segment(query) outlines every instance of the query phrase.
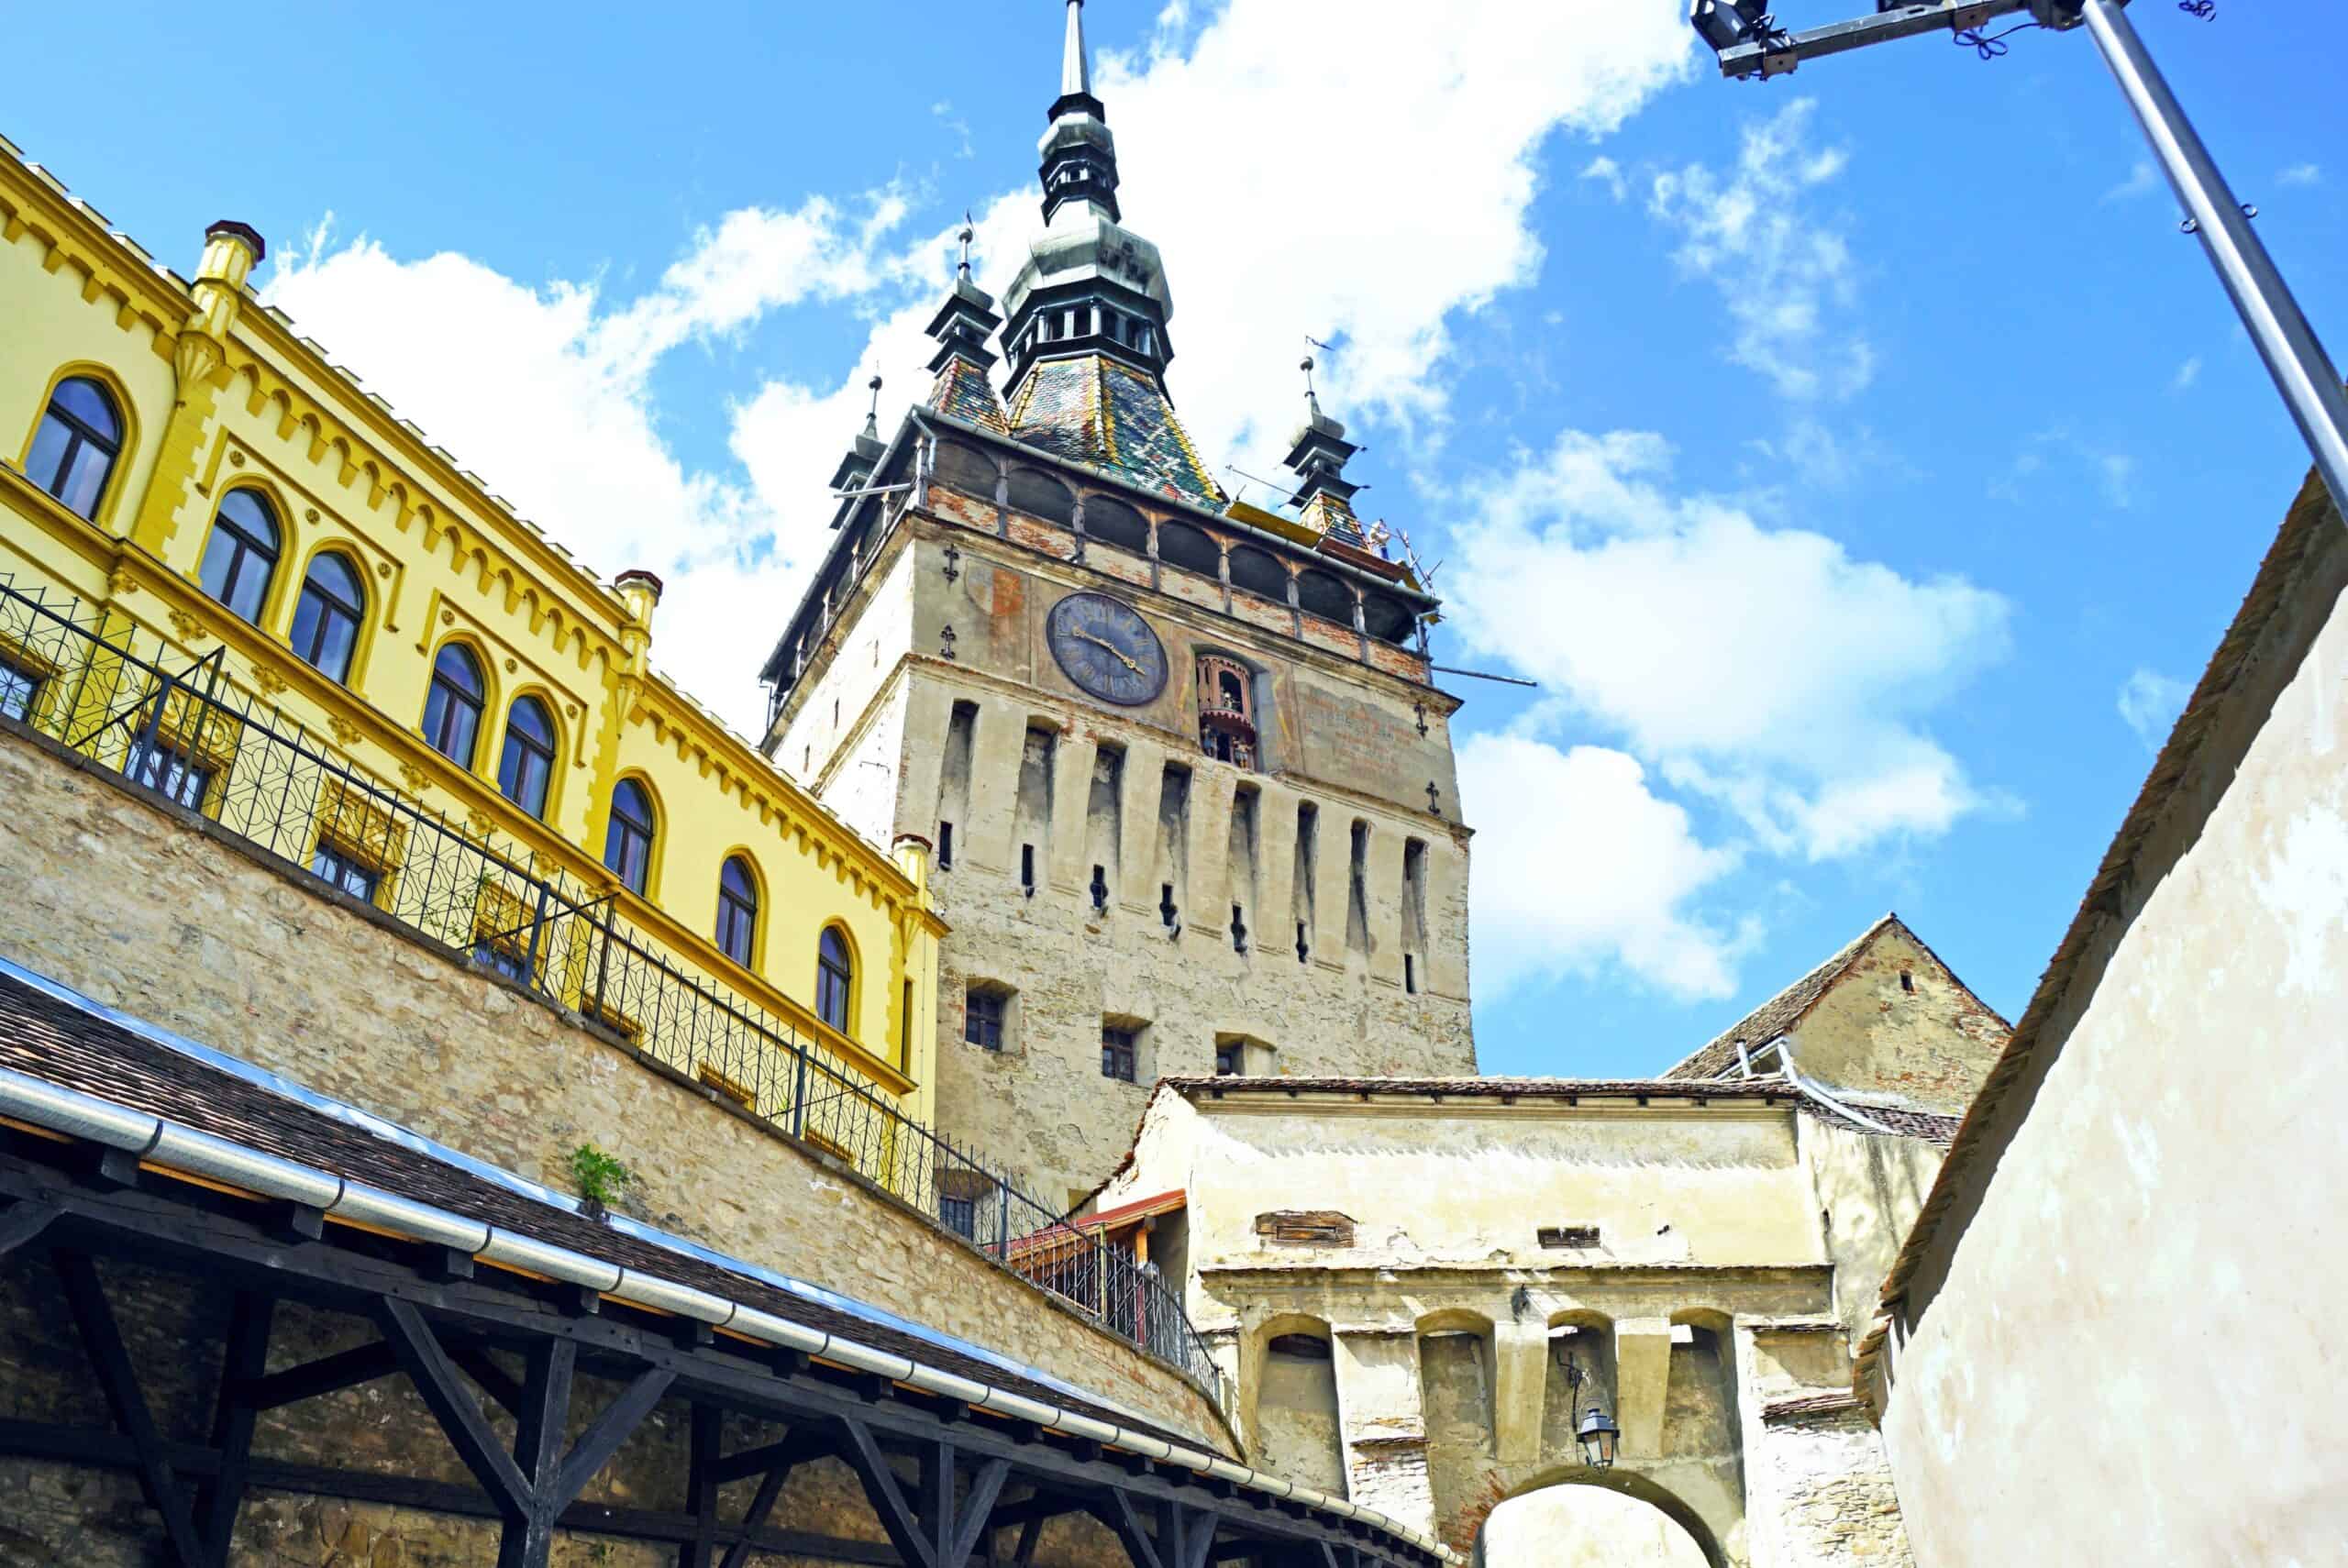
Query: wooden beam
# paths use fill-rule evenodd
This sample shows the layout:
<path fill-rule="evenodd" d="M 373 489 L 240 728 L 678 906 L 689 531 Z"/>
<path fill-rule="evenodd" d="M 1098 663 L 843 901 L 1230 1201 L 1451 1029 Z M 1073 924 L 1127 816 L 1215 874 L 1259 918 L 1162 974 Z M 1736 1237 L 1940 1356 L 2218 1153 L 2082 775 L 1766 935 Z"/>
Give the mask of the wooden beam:
<path fill-rule="evenodd" d="M 917 1568 L 938 1568 L 931 1543 L 925 1538 L 922 1523 L 907 1502 L 886 1453 L 880 1448 L 871 1428 L 863 1420 L 848 1418 L 839 1423 L 846 1440 L 841 1453 L 857 1474 L 885 1534 L 904 1560 Z"/>
<path fill-rule="evenodd" d="M 675 1381 L 675 1372 L 658 1368 L 644 1372 L 607 1407 L 570 1449 L 552 1480 L 550 1502 L 556 1513 L 575 1500 L 629 1436 L 635 1432 Z"/>
<path fill-rule="evenodd" d="M 476 1400 L 459 1381 L 456 1369 L 415 1306 L 403 1299 L 385 1299 L 380 1308 L 384 1331 L 409 1377 L 460 1457 L 507 1518 L 518 1518 L 525 1512 L 530 1490 L 529 1484 L 502 1448 Z"/>
<path fill-rule="evenodd" d="M 678 1557 L 679 1568 L 714 1568 L 719 1485 L 714 1473 L 723 1444 L 723 1412 L 714 1405 L 698 1401 L 691 1405 L 686 1495 L 687 1510 L 695 1522 L 694 1536 L 681 1546 Z"/>
<path fill-rule="evenodd" d="M 137 1467 L 148 1503 L 161 1515 L 170 1552 L 181 1568 L 205 1568 L 188 1499 L 172 1471 L 158 1429 L 91 1259 L 83 1253 L 59 1251 L 52 1259 L 85 1352 L 93 1364 L 116 1426 L 129 1438 L 137 1456 Z"/>
<path fill-rule="evenodd" d="M 233 1529 L 243 1501 L 258 1408 L 244 1396 L 264 1373 L 275 1303 L 270 1296 L 241 1290 L 235 1296 L 212 1431 L 212 1446 L 222 1455 L 219 1472 L 202 1491 L 201 1542 L 208 1568 L 227 1568 Z"/>
<path fill-rule="evenodd" d="M 5 1257 L 38 1238 L 60 1214 L 61 1210 L 53 1205 L 28 1199 L 18 1201 L 0 1216 L 0 1257 Z"/>
<path fill-rule="evenodd" d="M 767 1473 L 744 1516 L 741 1535 L 725 1557 L 723 1568 L 747 1568 L 755 1533 L 763 1528 L 780 1496 L 792 1468 L 791 1463 L 781 1463 Z"/>
<path fill-rule="evenodd" d="M 391 1342 L 379 1341 L 267 1375 L 254 1376 L 242 1386 L 242 1401 L 254 1411 L 266 1411 L 393 1375 L 402 1369 Z"/>
<path fill-rule="evenodd" d="M 383 1505 L 452 1517 L 493 1521 L 503 1518 L 495 1503 L 475 1485 L 344 1470 L 255 1457 L 249 1465 L 248 1488 Z M 138 1469 L 137 1450 L 127 1437 L 100 1429 L 0 1419 L 0 1454 L 121 1470 Z M 896 1552 L 884 1542 L 766 1527 L 719 1523 L 714 1534 L 721 1545 L 743 1544 L 746 1558 L 752 1551 L 880 1568 L 903 1568 Z M 580 1503 L 566 1509 L 558 1523 L 566 1530 L 659 1543 L 681 1544 L 692 1540 L 698 1523 L 691 1515 Z M 198 1444 L 164 1443 L 172 1467 L 183 1475 L 215 1475 L 223 1456 Z"/>

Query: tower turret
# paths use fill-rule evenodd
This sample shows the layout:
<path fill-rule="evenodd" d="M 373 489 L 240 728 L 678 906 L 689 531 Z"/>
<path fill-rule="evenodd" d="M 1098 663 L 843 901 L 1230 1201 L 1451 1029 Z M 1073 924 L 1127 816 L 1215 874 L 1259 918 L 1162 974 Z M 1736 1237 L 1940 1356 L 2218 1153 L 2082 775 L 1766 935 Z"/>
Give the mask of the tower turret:
<path fill-rule="evenodd" d="M 1351 499 L 1360 487 L 1344 477 L 1343 468 L 1360 447 L 1346 439 L 1346 425 L 1323 412 L 1310 379 L 1315 363 L 1309 355 L 1300 364 L 1307 379 L 1307 418 L 1294 434 L 1285 463 L 1301 480 L 1292 498 L 1301 509 L 1302 521 L 1322 534 L 1357 547 L 1364 546 L 1364 536 L 1351 508 Z"/>

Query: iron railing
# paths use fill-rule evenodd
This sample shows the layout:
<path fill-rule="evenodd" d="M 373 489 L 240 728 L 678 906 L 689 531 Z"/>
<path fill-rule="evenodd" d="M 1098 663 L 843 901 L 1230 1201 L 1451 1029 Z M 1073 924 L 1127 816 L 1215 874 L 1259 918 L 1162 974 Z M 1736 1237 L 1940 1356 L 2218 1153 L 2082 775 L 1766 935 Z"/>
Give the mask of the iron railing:
<path fill-rule="evenodd" d="M 40 733 L 130 783 L 161 793 L 249 844 L 300 866 L 421 935 L 612 1031 L 642 1052 L 844 1163 L 1011 1271 L 1056 1294 L 1220 1397 L 1218 1371 L 1160 1272 L 1021 1190 L 1001 1169 L 906 1117 L 823 1042 L 805 1038 L 792 1022 L 691 967 L 621 916 L 615 892 L 587 885 L 536 850 L 448 814 L 384 782 L 307 726 L 234 679 L 223 646 L 200 657 L 73 598 L 20 589 L 0 573 L 0 714 Z"/>

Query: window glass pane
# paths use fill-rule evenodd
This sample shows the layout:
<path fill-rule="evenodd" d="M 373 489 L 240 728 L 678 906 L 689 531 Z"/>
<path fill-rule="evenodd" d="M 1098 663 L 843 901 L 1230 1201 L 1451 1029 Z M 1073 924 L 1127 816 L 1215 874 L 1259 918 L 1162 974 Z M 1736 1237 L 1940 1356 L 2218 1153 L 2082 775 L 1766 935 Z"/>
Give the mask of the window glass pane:
<path fill-rule="evenodd" d="M 372 901 L 380 880 L 380 874 L 354 856 L 323 841 L 315 851 L 311 867 L 313 873 L 332 886 L 356 898 Z"/>
<path fill-rule="evenodd" d="M 549 751 L 553 748 L 553 735 L 550 721 L 543 705 L 534 699 L 526 697 L 516 701 L 509 715 L 509 731 L 517 734 Z"/>
<path fill-rule="evenodd" d="M 62 409 L 85 424 L 93 434 L 112 444 L 118 444 L 120 433 L 119 421 L 109 398 L 96 384 L 84 378 L 72 378 L 61 382 L 51 401 L 52 405 Z"/>
<path fill-rule="evenodd" d="M 142 743 L 132 747 L 125 761 L 124 773 L 138 784 L 156 790 L 184 807 L 200 809 L 208 790 L 211 775 L 206 769 L 191 765 L 187 758 L 170 746 L 159 745 L 150 747 Z"/>
<path fill-rule="evenodd" d="M 315 665 L 338 682 L 347 679 L 356 640 L 357 623 L 338 611 L 328 609 L 316 643 Z"/>
<path fill-rule="evenodd" d="M 551 726 L 543 706 L 532 698 L 519 699 L 509 712 L 506 738 L 500 764 L 500 791 L 535 815 L 543 815 L 551 776 L 553 753 Z"/>
<path fill-rule="evenodd" d="M 727 859 L 722 873 L 722 886 L 746 902 L 754 904 L 756 900 L 755 884 L 746 866 L 738 857 Z"/>
<path fill-rule="evenodd" d="M 355 575 L 348 563 L 340 556 L 329 554 L 317 557 L 313 562 L 309 573 L 309 581 L 341 602 L 344 607 L 356 611 L 360 605 L 360 595 Z"/>
<path fill-rule="evenodd" d="M 61 467 L 73 436 L 72 430 L 53 415 L 45 414 L 37 431 L 24 472 L 52 495 L 61 491 Z"/>
<path fill-rule="evenodd" d="M 13 666 L 0 663 L 0 713 L 11 719 L 24 721 L 30 715 L 40 683 L 39 679 Z"/>
<path fill-rule="evenodd" d="M 482 696 L 483 689 L 478 666 L 466 649 L 459 645 L 451 644 L 443 647 L 435 661 L 435 674 L 463 694 L 478 701 Z"/>
<path fill-rule="evenodd" d="M 112 463 L 112 456 L 94 445 L 86 441 L 79 445 L 55 493 L 60 501 L 77 514 L 85 518 L 93 515 Z"/>

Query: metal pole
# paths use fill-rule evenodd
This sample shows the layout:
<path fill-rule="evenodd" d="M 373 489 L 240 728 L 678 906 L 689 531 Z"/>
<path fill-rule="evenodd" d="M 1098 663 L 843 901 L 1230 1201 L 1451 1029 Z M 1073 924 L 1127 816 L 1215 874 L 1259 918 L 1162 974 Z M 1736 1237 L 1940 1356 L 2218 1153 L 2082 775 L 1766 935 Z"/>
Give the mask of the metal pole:
<path fill-rule="evenodd" d="M 2348 403 L 2338 374 L 2227 184 L 2116 0 L 2087 0 L 2084 16 L 2088 30 L 2138 120 L 2302 435 L 2337 507 L 2348 513 Z"/>

